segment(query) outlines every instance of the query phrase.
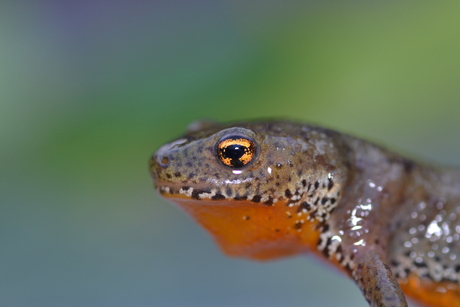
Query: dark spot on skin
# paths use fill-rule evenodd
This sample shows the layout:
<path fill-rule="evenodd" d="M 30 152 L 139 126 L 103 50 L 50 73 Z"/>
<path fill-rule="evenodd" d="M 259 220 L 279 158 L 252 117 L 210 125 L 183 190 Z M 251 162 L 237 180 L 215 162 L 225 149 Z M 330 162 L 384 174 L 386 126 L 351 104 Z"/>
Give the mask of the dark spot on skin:
<path fill-rule="evenodd" d="M 189 168 L 193 166 L 194 165 L 190 162 L 188 161 L 185 163 L 186 167 L 190 167 Z"/>
<path fill-rule="evenodd" d="M 300 170 L 298 170 L 297 175 L 300 177 L 302 175 L 302 171 Z"/>
<path fill-rule="evenodd" d="M 198 200 L 200 199 L 199 194 L 200 194 L 199 190 L 194 190 L 192 193 L 191 197 L 194 199 Z"/>
<path fill-rule="evenodd" d="M 189 173 L 188 178 L 189 179 L 191 179 L 196 176 L 195 175 L 192 171 L 192 173 Z"/>
<path fill-rule="evenodd" d="M 275 186 L 279 186 L 280 184 L 281 183 L 277 182 L 276 181 Z"/>
<path fill-rule="evenodd" d="M 311 187 L 311 183 L 308 183 L 307 191 L 309 191 Z"/>
<path fill-rule="evenodd" d="M 339 245 L 336 250 L 336 254 L 339 254 L 341 257 L 342 259 L 343 255 L 342 245 Z M 341 261 L 340 259 L 339 261 Z"/>
<path fill-rule="evenodd" d="M 275 232 L 279 232 L 280 230 L 281 229 L 277 228 L 276 227 Z"/>
<path fill-rule="evenodd" d="M 335 198 L 331 198 L 330 200 L 331 204 L 333 204 L 337 201 L 336 200 Z"/>
<path fill-rule="evenodd" d="M 166 176 L 169 180 L 170 179 L 172 178 L 171 174 L 167 173 Z"/>
<path fill-rule="evenodd" d="M 297 230 L 302 228 L 303 225 L 304 224 L 299 221 L 296 221 L 293 227 L 294 229 L 298 229 Z"/>
<path fill-rule="evenodd" d="M 322 245 L 322 241 L 323 241 L 321 237 L 320 237 L 317 243 L 317 247 L 318 246 Z"/>
<path fill-rule="evenodd" d="M 232 189 L 231 188 L 227 188 L 226 191 L 227 197 L 232 197 L 233 193 Z"/>
<path fill-rule="evenodd" d="M 246 220 L 250 220 L 250 216 L 243 216 L 243 219 Z"/>
<path fill-rule="evenodd" d="M 317 180 L 314 185 L 316 191 L 316 188 L 317 190 L 319 186 L 319 182 Z"/>
<path fill-rule="evenodd" d="M 282 168 L 282 164 L 280 163 L 276 163 L 276 168 L 281 169 Z"/>
<path fill-rule="evenodd" d="M 317 197 L 314 203 L 314 205 L 317 205 L 319 201 L 319 197 Z"/>
<path fill-rule="evenodd" d="M 291 182 L 292 180 L 292 178 L 290 176 L 288 179 L 288 182 Z"/>
<path fill-rule="evenodd" d="M 285 195 L 287 198 L 291 198 L 293 196 L 290 190 L 288 189 L 285 190 Z"/>
<path fill-rule="evenodd" d="M 326 224 L 326 226 L 325 224 L 322 230 L 322 232 L 326 232 L 329 231 L 330 226 L 328 225 L 330 224 Z"/>
<path fill-rule="evenodd" d="M 213 198 L 210 199 L 215 200 L 222 200 L 226 198 L 224 195 L 220 194 L 217 194 L 211 197 Z"/>
<path fill-rule="evenodd" d="M 415 168 L 415 164 L 411 161 L 406 159 L 404 159 L 403 163 L 404 169 L 406 173 L 411 173 L 414 168 Z"/>
<path fill-rule="evenodd" d="M 238 201 L 247 200 L 247 196 L 237 196 L 239 197 L 234 197 L 234 200 Z"/>
<path fill-rule="evenodd" d="M 301 182 L 303 187 L 306 187 L 307 186 L 307 182 L 304 178 L 304 180 L 301 181 L 303 182 Z"/>
<path fill-rule="evenodd" d="M 374 241 L 376 245 L 379 245 L 380 243 L 379 239 L 375 239 L 375 241 Z"/>
<path fill-rule="evenodd" d="M 324 182 L 322 185 L 322 188 L 326 188 L 326 186 Z"/>
<path fill-rule="evenodd" d="M 179 172 L 177 172 L 175 173 L 174 174 L 175 177 L 180 177 L 181 175 L 181 173 Z"/>
<path fill-rule="evenodd" d="M 246 183 L 245 188 L 250 188 L 252 185 L 252 183 Z"/>
<path fill-rule="evenodd" d="M 300 205 L 298 210 L 299 212 L 303 210 L 304 209 L 308 211 L 312 210 L 311 209 L 311 205 L 307 202 L 302 202 Z"/>
<path fill-rule="evenodd" d="M 395 266 L 399 266 L 400 263 L 397 261 L 393 259 L 390 261 L 391 265 Z"/>
<path fill-rule="evenodd" d="M 210 193 L 210 191 L 196 189 L 194 190 L 193 191 L 191 197 L 194 199 L 199 200 L 200 198 L 200 196 L 198 195 L 205 193 Z"/>
<path fill-rule="evenodd" d="M 273 198 L 270 197 L 268 200 L 263 203 L 264 205 L 271 206 L 273 205 Z"/>
<path fill-rule="evenodd" d="M 261 196 L 259 195 L 255 195 L 254 197 L 253 195 L 252 201 L 256 203 L 259 203 L 261 200 Z"/>
<path fill-rule="evenodd" d="M 331 190 L 334 184 L 333 180 L 332 179 L 328 179 L 328 188 L 327 186 L 328 190 Z"/>
<path fill-rule="evenodd" d="M 427 265 L 423 262 L 419 263 L 414 261 L 413 263 L 416 267 L 421 268 L 427 267 Z"/>
<path fill-rule="evenodd" d="M 332 242 L 332 239 L 330 238 L 329 237 L 326 243 L 326 245 L 323 251 L 323 255 L 324 254 L 326 258 L 329 258 L 330 254 L 329 253 L 329 247 Z"/>
<path fill-rule="evenodd" d="M 326 198 L 325 196 L 323 199 L 322 197 L 321 203 L 324 205 L 328 200 L 327 196 Z"/>

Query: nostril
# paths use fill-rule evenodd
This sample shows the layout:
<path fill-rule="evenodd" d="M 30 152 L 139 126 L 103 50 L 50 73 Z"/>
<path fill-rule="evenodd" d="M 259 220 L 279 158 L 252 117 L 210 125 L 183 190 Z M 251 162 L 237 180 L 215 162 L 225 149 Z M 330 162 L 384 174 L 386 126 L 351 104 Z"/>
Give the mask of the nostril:
<path fill-rule="evenodd" d="M 164 156 L 162 157 L 160 162 L 161 166 L 167 166 L 169 162 L 169 158 L 166 156 Z"/>

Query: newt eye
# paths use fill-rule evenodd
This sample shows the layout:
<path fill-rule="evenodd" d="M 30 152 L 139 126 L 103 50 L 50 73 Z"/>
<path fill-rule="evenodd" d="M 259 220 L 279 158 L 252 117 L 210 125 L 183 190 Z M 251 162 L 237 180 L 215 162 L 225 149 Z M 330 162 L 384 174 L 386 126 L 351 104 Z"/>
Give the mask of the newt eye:
<path fill-rule="evenodd" d="M 218 143 L 217 148 L 217 153 L 220 160 L 223 164 L 229 166 L 233 168 L 240 168 L 244 166 L 250 162 L 254 158 L 255 154 L 255 146 L 253 142 L 249 139 L 237 136 L 232 136 L 223 139 Z"/>

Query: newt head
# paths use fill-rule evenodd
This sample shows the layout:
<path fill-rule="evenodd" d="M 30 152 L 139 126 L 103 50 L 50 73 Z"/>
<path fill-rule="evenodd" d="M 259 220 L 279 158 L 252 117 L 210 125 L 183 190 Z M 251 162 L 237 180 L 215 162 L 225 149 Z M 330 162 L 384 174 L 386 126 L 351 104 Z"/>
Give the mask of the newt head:
<path fill-rule="evenodd" d="M 150 160 L 150 170 L 156 187 L 160 194 L 184 210 L 213 235 L 224 252 L 230 255 L 259 259 L 267 259 L 304 252 L 316 246 L 320 232 L 320 223 L 327 219 L 339 200 L 340 189 L 344 180 L 344 173 L 331 136 L 323 129 L 284 122 L 269 121 L 227 125 L 205 123 L 193 124 L 184 136 L 161 147 Z"/>

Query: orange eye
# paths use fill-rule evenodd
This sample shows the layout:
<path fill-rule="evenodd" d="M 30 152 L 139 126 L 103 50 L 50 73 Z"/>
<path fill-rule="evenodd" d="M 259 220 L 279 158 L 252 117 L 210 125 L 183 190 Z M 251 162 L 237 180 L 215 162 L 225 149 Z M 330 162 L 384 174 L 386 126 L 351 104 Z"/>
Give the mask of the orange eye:
<path fill-rule="evenodd" d="M 253 142 L 247 139 L 239 137 L 229 137 L 219 142 L 217 147 L 217 151 L 220 161 L 224 164 L 233 168 L 240 168 L 244 166 L 250 162 L 254 158 L 255 154 L 255 146 Z"/>

